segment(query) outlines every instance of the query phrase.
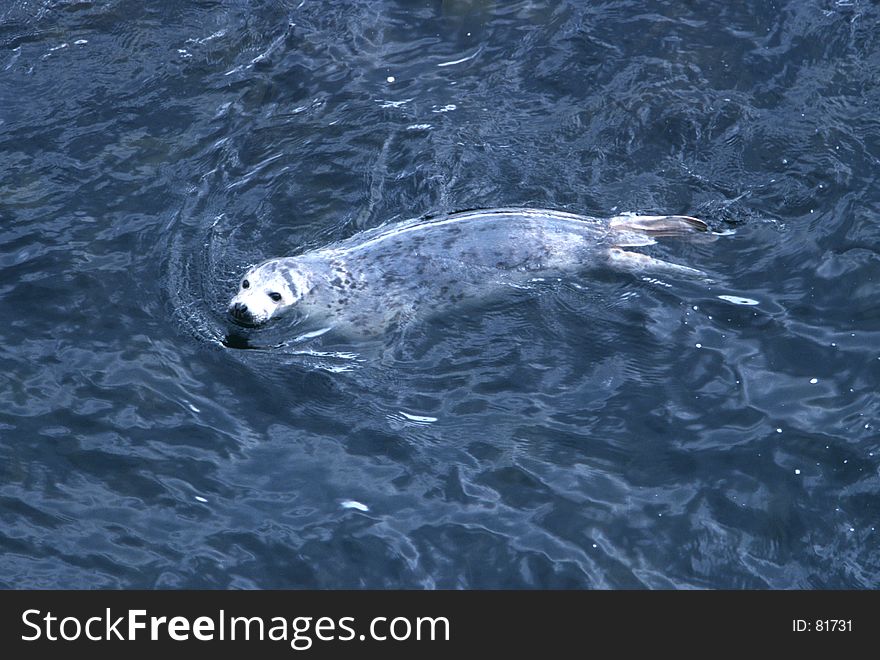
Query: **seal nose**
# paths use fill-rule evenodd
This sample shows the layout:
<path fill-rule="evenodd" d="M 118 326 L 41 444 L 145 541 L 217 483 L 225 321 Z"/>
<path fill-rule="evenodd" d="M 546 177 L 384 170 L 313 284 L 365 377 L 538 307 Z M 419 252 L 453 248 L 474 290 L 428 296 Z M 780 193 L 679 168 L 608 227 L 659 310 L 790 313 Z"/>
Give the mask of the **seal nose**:
<path fill-rule="evenodd" d="M 237 302 L 229 307 L 228 313 L 234 320 L 247 322 L 251 320 L 251 315 L 249 310 L 245 304 L 240 302 Z"/>

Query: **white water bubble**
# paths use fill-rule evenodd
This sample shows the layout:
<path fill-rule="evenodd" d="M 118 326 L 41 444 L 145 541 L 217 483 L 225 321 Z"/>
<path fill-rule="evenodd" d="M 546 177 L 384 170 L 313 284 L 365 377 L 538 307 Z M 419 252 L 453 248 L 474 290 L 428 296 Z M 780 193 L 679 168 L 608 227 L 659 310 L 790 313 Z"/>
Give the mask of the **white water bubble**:
<path fill-rule="evenodd" d="M 811 378 L 810 381 L 811 384 L 817 384 L 818 382 L 818 378 Z"/>
<path fill-rule="evenodd" d="M 346 509 L 352 509 L 360 511 L 365 512 L 369 511 L 369 507 L 361 502 L 354 500 L 345 500 L 340 503 L 341 508 Z"/>
<path fill-rule="evenodd" d="M 433 423 L 439 420 L 438 418 L 430 416 L 416 415 L 407 413 L 403 411 L 398 411 L 400 415 L 401 415 L 408 420 L 419 423 Z"/>
<path fill-rule="evenodd" d="M 752 299 L 744 297 L 735 296 L 727 295 L 719 295 L 718 298 L 725 301 L 738 305 L 754 306 L 759 304 L 759 301 Z"/>
<path fill-rule="evenodd" d="M 396 79 L 395 78 L 394 76 L 389 76 L 385 79 L 389 83 L 394 83 Z"/>

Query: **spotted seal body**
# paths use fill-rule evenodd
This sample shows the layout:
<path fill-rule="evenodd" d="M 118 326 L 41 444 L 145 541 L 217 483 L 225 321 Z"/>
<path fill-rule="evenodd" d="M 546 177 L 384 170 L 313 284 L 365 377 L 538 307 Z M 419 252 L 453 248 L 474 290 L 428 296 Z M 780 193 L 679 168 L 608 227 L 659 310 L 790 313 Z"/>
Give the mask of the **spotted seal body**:
<path fill-rule="evenodd" d="M 272 259 L 248 270 L 229 306 L 230 317 L 241 325 L 260 325 L 287 309 L 295 308 L 300 316 L 353 336 L 377 336 L 399 321 L 438 312 L 448 307 L 477 300 L 504 285 L 522 283 L 533 278 L 572 274 L 602 265 L 638 269 L 662 270 L 700 276 L 701 272 L 621 249 L 654 243 L 654 236 L 679 235 L 708 229 L 702 221 L 685 216 L 623 216 L 601 219 L 548 210 L 514 208 L 460 213 L 439 218 L 398 223 L 363 232 L 341 242 L 296 256 Z"/>

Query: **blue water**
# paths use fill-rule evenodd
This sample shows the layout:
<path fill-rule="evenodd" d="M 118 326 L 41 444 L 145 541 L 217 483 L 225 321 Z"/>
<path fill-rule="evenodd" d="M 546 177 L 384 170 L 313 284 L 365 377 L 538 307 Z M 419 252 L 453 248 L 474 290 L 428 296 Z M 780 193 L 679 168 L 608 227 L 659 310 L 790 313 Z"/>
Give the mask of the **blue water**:
<path fill-rule="evenodd" d="M 868 0 L 751 2 L 262 1 L 6 0 L 0 9 L 0 561 L 0 587 L 252 588 L 343 587 L 470 588 L 875 588 L 880 586 L 880 307 L 877 294 L 880 275 L 880 7 Z M 247 266 L 268 257 L 295 254 L 395 220 L 496 206 L 534 206 L 607 217 L 625 211 L 698 215 L 723 236 L 712 242 L 668 243 L 653 254 L 710 272 L 713 282 L 605 273 L 544 283 L 488 301 L 483 308 L 414 322 L 369 347 L 339 338 L 303 337 L 283 322 L 255 335 L 252 351 L 223 341 L 231 328 L 223 309 Z"/>

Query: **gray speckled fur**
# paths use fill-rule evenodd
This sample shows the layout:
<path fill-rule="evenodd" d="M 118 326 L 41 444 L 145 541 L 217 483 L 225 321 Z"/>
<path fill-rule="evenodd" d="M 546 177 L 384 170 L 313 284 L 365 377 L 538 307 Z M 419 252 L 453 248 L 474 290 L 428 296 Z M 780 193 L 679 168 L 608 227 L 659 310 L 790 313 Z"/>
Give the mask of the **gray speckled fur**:
<path fill-rule="evenodd" d="M 644 245 L 653 242 L 645 233 L 629 231 L 629 227 L 612 227 L 612 221 L 547 210 L 523 209 L 501 209 L 460 213 L 430 220 L 399 223 L 360 233 L 348 240 L 294 257 L 272 260 L 282 269 L 305 275 L 309 288 L 295 304 L 298 313 L 327 324 L 346 334 L 368 336 L 378 334 L 402 319 L 442 311 L 443 307 L 477 299 L 501 285 L 522 282 L 531 278 L 571 273 L 609 262 L 610 249 L 622 245 Z"/>

